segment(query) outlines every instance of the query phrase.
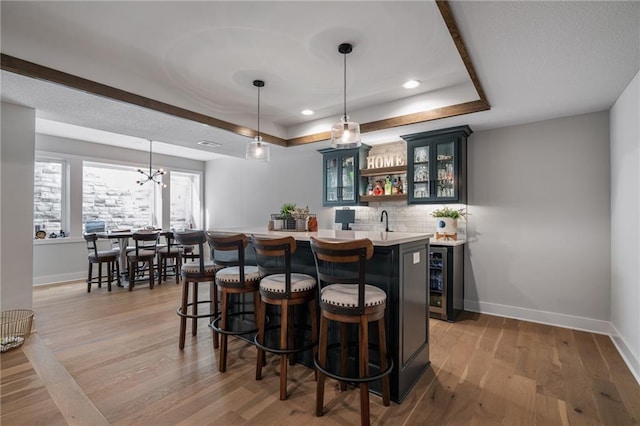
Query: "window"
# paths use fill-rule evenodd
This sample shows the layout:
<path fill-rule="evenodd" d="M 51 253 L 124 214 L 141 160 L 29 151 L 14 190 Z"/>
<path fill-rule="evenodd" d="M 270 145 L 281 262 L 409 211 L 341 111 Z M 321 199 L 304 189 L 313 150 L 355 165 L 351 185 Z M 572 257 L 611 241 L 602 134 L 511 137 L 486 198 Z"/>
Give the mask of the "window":
<path fill-rule="evenodd" d="M 126 228 L 130 229 L 143 228 L 149 226 L 160 227 L 162 223 L 161 219 L 162 205 L 162 187 L 149 182 L 143 185 L 136 184 L 141 175 L 132 167 L 87 162 L 83 163 L 83 181 L 82 210 L 83 226 L 104 220 L 107 230 Z"/>
<path fill-rule="evenodd" d="M 201 228 L 200 178 L 199 174 L 180 172 L 171 172 L 170 177 L 170 191 L 171 195 L 170 214 L 170 229 L 184 229 L 193 227 L 197 228 Z"/>
<path fill-rule="evenodd" d="M 53 232 L 57 234 L 66 228 L 66 211 L 64 199 L 66 184 L 65 162 L 58 160 L 36 159 L 34 169 L 34 232 L 38 230 L 44 230 L 49 234 Z"/>

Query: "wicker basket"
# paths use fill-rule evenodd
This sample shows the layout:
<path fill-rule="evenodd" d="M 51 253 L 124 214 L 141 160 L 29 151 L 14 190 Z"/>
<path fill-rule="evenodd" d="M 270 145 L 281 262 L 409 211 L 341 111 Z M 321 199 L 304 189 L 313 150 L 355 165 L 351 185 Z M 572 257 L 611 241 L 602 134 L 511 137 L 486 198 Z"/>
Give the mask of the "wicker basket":
<path fill-rule="evenodd" d="M 18 347 L 22 345 L 31 332 L 34 313 L 32 310 L 21 309 L 17 310 L 1 311 L 1 323 L 0 352 L 5 352 Z"/>

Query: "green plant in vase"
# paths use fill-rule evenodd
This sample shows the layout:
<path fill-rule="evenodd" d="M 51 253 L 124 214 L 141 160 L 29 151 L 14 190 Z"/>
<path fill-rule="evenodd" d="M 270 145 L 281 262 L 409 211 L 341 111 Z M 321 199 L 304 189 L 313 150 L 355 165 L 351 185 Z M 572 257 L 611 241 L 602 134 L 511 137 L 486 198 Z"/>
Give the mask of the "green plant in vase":
<path fill-rule="evenodd" d="M 445 205 L 443 208 L 434 210 L 431 214 L 436 220 L 436 239 L 444 238 L 446 240 L 452 239 L 457 241 L 457 222 L 459 218 L 466 219 L 467 213 L 465 208 L 453 209 Z"/>

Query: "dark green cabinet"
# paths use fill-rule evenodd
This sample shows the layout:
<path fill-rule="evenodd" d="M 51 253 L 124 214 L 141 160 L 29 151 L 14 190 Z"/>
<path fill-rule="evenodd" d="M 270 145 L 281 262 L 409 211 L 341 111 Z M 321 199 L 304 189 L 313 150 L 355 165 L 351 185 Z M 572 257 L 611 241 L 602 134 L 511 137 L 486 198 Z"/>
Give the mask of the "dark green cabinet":
<path fill-rule="evenodd" d="M 473 131 L 467 126 L 456 127 L 401 136 L 407 143 L 407 191 L 409 204 L 421 204 L 466 203 L 466 148 L 467 138 Z"/>
<path fill-rule="evenodd" d="M 351 206 L 359 204 L 359 171 L 363 166 L 369 146 L 363 145 L 361 147 L 349 149 L 338 149 L 330 148 L 318 150 L 323 156 L 323 207 L 340 206 Z"/>

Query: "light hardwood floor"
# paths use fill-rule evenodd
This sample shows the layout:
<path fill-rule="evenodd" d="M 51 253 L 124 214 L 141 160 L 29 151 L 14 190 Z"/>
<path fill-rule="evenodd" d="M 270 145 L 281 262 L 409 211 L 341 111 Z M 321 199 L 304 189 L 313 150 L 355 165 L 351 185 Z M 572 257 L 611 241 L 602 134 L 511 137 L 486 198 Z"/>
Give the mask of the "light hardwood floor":
<path fill-rule="evenodd" d="M 133 292 L 118 287 L 110 294 L 103 288 L 87 293 L 84 282 L 35 289 L 34 299 L 36 333 L 22 347 L 1 355 L 1 425 L 128 425 L 245 425 L 350 425 L 359 423 L 358 391 L 353 388 L 341 393 L 332 379 L 327 381 L 325 416 L 314 417 L 315 387 L 312 370 L 298 364 L 290 369 L 288 401 L 279 401 L 278 360 L 270 356 L 261 381 L 254 381 L 255 348 L 240 340 L 231 338 L 227 373 L 217 372 L 217 353 L 212 350 L 210 332 L 203 321 L 196 338 L 188 334 L 184 351 L 178 350 L 178 317 L 175 312 L 182 287 L 169 282 L 152 289 L 137 285 Z M 371 395 L 371 418 L 374 425 L 628 425 L 640 423 L 640 388 L 607 336 L 486 315 L 466 313 L 454 324 L 431 319 L 430 367 L 402 404 L 383 407 L 379 397 Z"/>

